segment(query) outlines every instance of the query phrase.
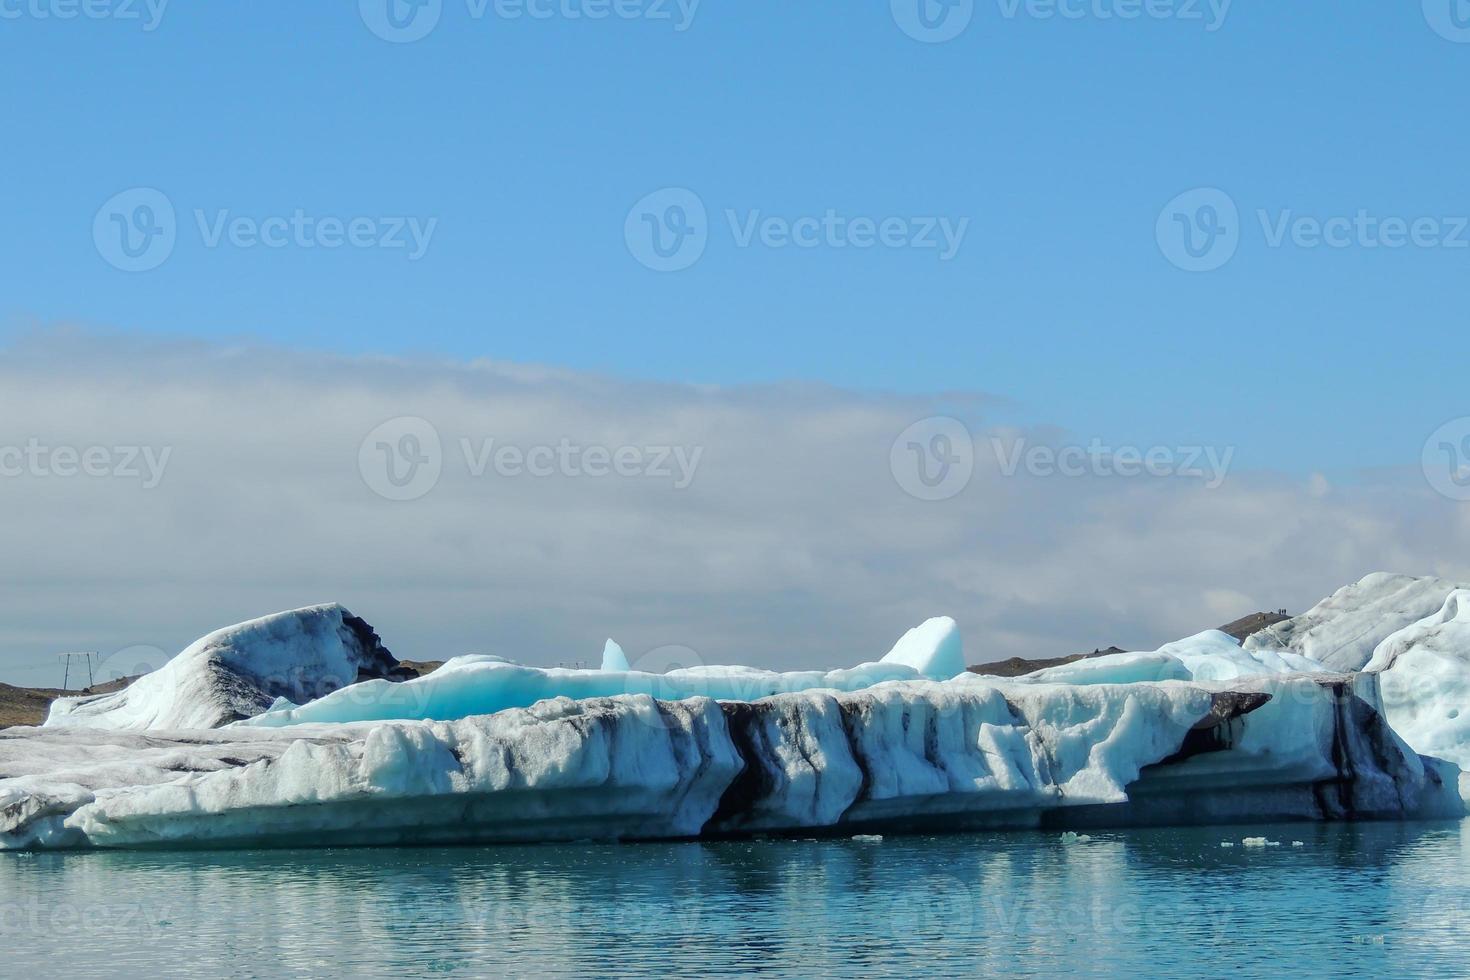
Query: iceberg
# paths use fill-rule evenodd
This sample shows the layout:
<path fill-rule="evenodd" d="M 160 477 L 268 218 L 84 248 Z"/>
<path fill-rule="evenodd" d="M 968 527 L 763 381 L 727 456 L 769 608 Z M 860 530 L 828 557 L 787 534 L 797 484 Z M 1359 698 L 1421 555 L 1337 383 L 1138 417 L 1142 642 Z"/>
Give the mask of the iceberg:
<path fill-rule="evenodd" d="M 410 680 L 369 625 L 335 603 L 282 613 L 210 633 L 158 671 L 111 695 L 58 700 L 43 728 L 0 731 L 0 849 L 267 846 L 716 838 L 757 834 L 869 836 L 925 830 L 1037 828 L 1075 833 L 1099 826 L 1454 816 L 1463 814 L 1461 769 L 1470 762 L 1470 591 L 1442 580 L 1375 574 L 1242 643 L 1213 629 L 1145 652 L 1108 654 L 1007 679 L 965 673 L 959 626 L 942 616 L 908 631 L 882 659 L 846 669 L 778 672 L 738 666 L 687 667 L 659 673 L 633 670 L 621 646 L 608 639 L 598 669 L 537 668 L 492 656 L 464 656 Z"/>
<path fill-rule="evenodd" d="M 369 625 L 338 604 L 326 604 L 275 614 L 218 630 L 196 641 L 161 668 L 143 676 L 122 690 L 102 695 L 59 699 L 52 704 L 44 725 L 54 727 L 90 727 L 130 730 L 163 729 L 207 729 L 256 715 L 281 699 L 306 702 L 363 679 L 394 676 L 398 663 Z"/>
<path fill-rule="evenodd" d="M 1415 755 L 1378 716 L 1373 674 L 1355 678 L 1259 677 L 1240 690 L 1175 682 L 1084 687 L 1049 685 L 992 686 L 983 680 L 891 682 L 856 692 L 805 691 L 737 703 L 695 697 L 669 702 L 643 694 L 573 700 L 562 696 L 525 708 L 453 720 L 143 733 L 78 727 L 0 732 L 0 849 L 185 846 L 327 846 L 415 843 L 665 839 L 776 833 L 878 834 L 929 829 L 1019 828 L 1076 829 L 1105 824 L 1423 816 L 1459 813 L 1459 797 L 1448 767 Z"/>

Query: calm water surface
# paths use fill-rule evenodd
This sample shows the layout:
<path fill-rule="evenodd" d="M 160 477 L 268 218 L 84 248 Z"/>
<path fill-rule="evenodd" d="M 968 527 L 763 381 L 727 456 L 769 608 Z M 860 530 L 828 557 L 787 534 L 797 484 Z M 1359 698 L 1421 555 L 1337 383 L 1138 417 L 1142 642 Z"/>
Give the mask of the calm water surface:
<path fill-rule="evenodd" d="M 0 854 L 0 973 L 7 977 L 78 976 L 593 976 L 614 973 L 636 977 L 921 975 L 1470 976 L 1470 823 L 1147 830 L 1100 833 L 1070 844 L 1053 834 L 1023 833 L 863 840 L 255 852 Z M 1243 837 L 1281 841 L 1280 847 L 1244 848 Z"/>

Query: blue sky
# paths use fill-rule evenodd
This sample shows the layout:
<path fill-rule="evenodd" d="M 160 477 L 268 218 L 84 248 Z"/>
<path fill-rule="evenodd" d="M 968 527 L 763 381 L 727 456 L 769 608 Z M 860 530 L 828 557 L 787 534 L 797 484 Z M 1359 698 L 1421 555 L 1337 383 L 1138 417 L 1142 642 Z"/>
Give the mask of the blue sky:
<path fill-rule="evenodd" d="M 5 86 L 3 312 L 13 326 L 63 321 L 344 352 L 419 352 L 553 364 L 642 378 L 728 383 L 794 379 L 892 391 L 981 390 L 1015 400 L 1017 413 L 1141 442 L 1209 439 L 1238 445 L 1245 466 L 1343 469 L 1411 462 L 1430 429 L 1463 411 L 1463 375 L 1451 339 L 1464 324 L 1470 249 L 1269 248 L 1255 214 L 1450 216 L 1470 213 L 1461 172 L 1470 134 L 1461 122 L 1470 48 L 1433 32 L 1417 3 L 1234 3 L 1216 31 L 1204 0 L 1201 19 L 1099 19 L 1091 0 L 1080 19 L 1006 15 L 1008 0 L 979 0 L 968 29 L 949 43 L 921 44 L 899 30 L 887 3 L 702 2 L 684 32 L 674 19 L 473 18 L 465 0 L 446 0 L 437 29 L 415 44 L 386 43 L 368 30 L 355 4 L 173 3 L 150 33 L 139 20 L 36 18 L 59 0 L 13 0 L 0 27 L 0 78 Z M 192 212 L 261 218 L 300 210 L 310 215 L 437 218 L 430 250 L 411 263 L 402 251 L 205 248 Z M 724 210 L 794 218 L 834 209 L 845 216 L 969 218 L 963 249 L 949 262 L 920 249 L 738 248 Z M 180 240 L 168 262 L 150 273 L 124 274 L 100 261 L 89 232 L 95 211 L 114 193 L 137 186 L 162 189 L 179 210 Z M 1181 272 L 1162 257 L 1153 229 L 1164 202 L 1194 187 L 1221 187 L 1241 206 L 1243 242 L 1231 263 L 1208 275 Z M 711 210 L 710 246 L 694 268 L 660 275 L 633 261 L 621 234 L 628 209 L 643 195 L 668 186 L 692 188 Z"/>
<path fill-rule="evenodd" d="M 935 44 L 918 38 L 917 2 L 616 1 L 624 16 L 572 18 L 600 0 L 557 0 L 548 17 L 473 16 L 469 0 L 440 0 L 432 31 L 407 44 L 385 40 L 387 2 L 166 4 L 91 0 L 87 16 L 62 19 L 75 0 L 0 0 L 0 77 L 7 151 L 0 159 L 0 321 L 15 336 L 0 363 L 0 445 L 141 446 L 174 451 L 162 486 L 24 476 L 0 482 L 7 538 L 25 559 L 0 576 L 0 671 L 52 671 L 54 649 L 176 649 L 213 626 L 311 602 L 340 599 L 425 658 L 475 649 L 551 662 L 596 651 L 609 631 L 639 650 L 682 643 L 714 660 L 835 666 L 870 656 L 927 614 L 953 613 L 978 639 L 971 656 L 1062 655 L 1109 643 L 1152 645 L 1259 608 L 1301 607 L 1377 568 L 1466 577 L 1462 470 L 1429 489 L 1419 459 L 1436 427 L 1469 434 L 1460 347 L 1470 275 L 1463 85 L 1470 67 L 1470 8 L 1421 3 L 1065 0 L 1066 17 L 1042 0 L 960 0 L 961 32 Z M 376 425 L 405 417 L 430 419 L 451 463 L 460 438 L 708 449 L 693 488 L 473 479 L 456 469 L 422 502 L 395 504 L 370 494 L 357 453 Z M 997 477 L 986 448 L 997 430 L 1042 443 L 1230 448 L 1231 483 Z M 942 406 L 961 414 L 976 436 L 975 482 L 935 502 L 899 475 L 907 427 Z"/>

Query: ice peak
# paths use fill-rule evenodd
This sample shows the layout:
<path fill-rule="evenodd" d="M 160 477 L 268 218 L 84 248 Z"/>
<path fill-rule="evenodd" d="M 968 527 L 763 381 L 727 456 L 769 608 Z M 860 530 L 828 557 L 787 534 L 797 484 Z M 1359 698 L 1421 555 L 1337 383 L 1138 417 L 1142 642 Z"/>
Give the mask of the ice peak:
<path fill-rule="evenodd" d="M 610 638 L 606 640 L 601 667 L 602 672 L 627 672 L 631 670 L 629 662 L 621 646 Z"/>
<path fill-rule="evenodd" d="M 947 680 L 965 673 L 966 667 L 960 634 L 956 621 L 950 616 L 932 618 L 908 631 L 882 659 L 882 663 L 897 664 L 911 667 L 925 677 L 934 680 Z"/>

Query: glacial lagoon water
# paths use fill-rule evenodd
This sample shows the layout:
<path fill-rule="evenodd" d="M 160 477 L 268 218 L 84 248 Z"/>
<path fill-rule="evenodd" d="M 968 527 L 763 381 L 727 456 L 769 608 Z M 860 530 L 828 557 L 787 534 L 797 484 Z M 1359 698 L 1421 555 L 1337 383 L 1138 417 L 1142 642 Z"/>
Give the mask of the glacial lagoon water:
<path fill-rule="evenodd" d="M 1470 822 L 1414 824 L 1302 825 L 1099 832 L 1076 842 L 1048 833 L 618 845 L 350 850 L 0 854 L 0 973 L 6 976 L 287 977 L 370 976 L 680 977 L 957 976 L 1470 976 Z M 1280 845 L 1248 848 L 1241 841 L 1257 836 Z"/>

